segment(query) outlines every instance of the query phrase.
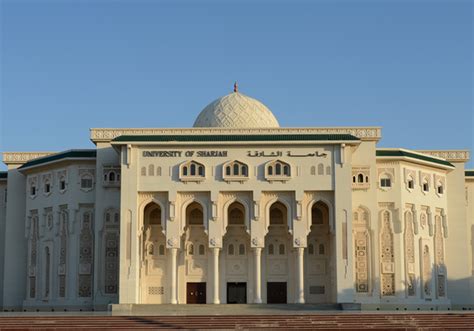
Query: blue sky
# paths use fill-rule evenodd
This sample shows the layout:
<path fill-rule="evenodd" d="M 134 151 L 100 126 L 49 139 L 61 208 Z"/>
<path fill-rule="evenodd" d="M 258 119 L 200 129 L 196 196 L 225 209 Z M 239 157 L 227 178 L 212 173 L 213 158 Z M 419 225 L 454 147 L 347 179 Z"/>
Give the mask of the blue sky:
<path fill-rule="evenodd" d="M 472 149 L 474 140 L 473 95 L 473 1 L 210 1 L 48 1 L 0 0 L 1 48 L 1 88 L 0 151 L 56 151 L 74 148 L 90 148 L 89 127 L 191 127 L 199 111 L 213 100 L 230 92 L 234 81 L 238 80 L 241 92 L 264 102 L 274 113 L 282 126 L 383 126 L 383 137 L 378 146 L 418 149 Z"/>

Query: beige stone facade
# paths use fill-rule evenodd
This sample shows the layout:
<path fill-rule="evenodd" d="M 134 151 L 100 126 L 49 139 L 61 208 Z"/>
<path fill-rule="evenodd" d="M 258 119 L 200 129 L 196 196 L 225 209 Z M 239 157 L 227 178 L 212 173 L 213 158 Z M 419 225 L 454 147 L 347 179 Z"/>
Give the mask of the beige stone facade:
<path fill-rule="evenodd" d="M 464 164 L 469 158 L 469 151 L 414 151 L 403 149 L 381 149 L 376 146 L 381 137 L 380 127 L 280 128 L 274 116 L 262 103 L 235 92 L 211 103 L 199 116 L 193 129 L 91 129 L 91 139 L 97 147 L 91 150 L 73 150 L 57 153 L 2 153 L 9 170 L 0 176 L 1 281 L 0 292 L 4 309 L 66 308 L 71 309 L 100 309 L 111 303 L 129 304 L 244 303 L 355 303 L 370 309 L 413 309 L 474 308 L 474 172 L 464 170 Z"/>

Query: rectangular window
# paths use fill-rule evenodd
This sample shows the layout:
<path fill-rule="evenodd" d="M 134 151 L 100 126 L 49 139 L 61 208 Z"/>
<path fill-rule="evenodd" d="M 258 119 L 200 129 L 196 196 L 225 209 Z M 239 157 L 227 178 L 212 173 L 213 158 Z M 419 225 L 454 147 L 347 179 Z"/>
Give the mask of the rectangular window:
<path fill-rule="evenodd" d="M 391 187 L 391 179 L 389 178 L 382 178 L 381 181 L 381 187 Z"/>
<path fill-rule="evenodd" d="M 91 178 L 86 177 L 81 179 L 81 187 L 84 188 L 92 188 L 93 184 L 92 182 L 92 178 Z"/>

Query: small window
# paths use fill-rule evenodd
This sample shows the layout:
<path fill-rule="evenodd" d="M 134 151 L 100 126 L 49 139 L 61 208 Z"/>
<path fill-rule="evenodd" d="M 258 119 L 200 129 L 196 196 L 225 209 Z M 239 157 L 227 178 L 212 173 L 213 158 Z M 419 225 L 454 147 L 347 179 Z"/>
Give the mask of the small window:
<path fill-rule="evenodd" d="M 309 255 L 313 255 L 314 253 L 314 248 L 313 244 L 309 244 L 308 247 L 308 253 Z"/>
<path fill-rule="evenodd" d="M 239 174 L 239 164 L 235 163 L 233 167 L 233 174 L 234 176 L 238 176 Z"/>
<path fill-rule="evenodd" d="M 244 244 L 240 244 L 239 247 L 239 255 L 245 255 L 245 248 Z"/>
<path fill-rule="evenodd" d="M 274 255 L 274 248 L 273 244 L 270 244 L 268 248 L 268 254 L 270 255 Z"/>
<path fill-rule="evenodd" d="M 391 179 L 386 177 L 382 178 L 381 178 L 380 182 L 380 186 L 384 188 L 390 188 L 391 186 Z"/>
<path fill-rule="evenodd" d="M 269 176 L 273 175 L 273 166 L 269 166 L 268 169 L 268 175 L 271 175 Z"/>
<path fill-rule="evenodd" d="M 439 194 L 443 194 L 444 193 L 444 189 L 442 185 L 439 185 L 437 188 L 438 195 Z"/>
<path fill-rule="evenodd" d="M 66 188 L 66 182 L 64 178 L 61 178 L 60 181 L 59 186 L 61 191 L 64 191 Z"/>
<path fill-rule="evenodd" d="M 429 186 L 428 182 L 424 182 L 422 186 L 423 187 L 423 191 L 426 192 L 430 191 L 429 190 Z"/>
<path fill-rule="evenodd" d="M 234 246 L 233 244 L 229 244 L 228 249 L 228 255 L 234 255 Z"/>
<path fill-rule="evenodd" d="M 324 175 L 324 166 L 321 162 L 318 166 L 318 175 Z"/>
<path fill-rule="evenodd" d="M 284 255 L 285 253 L 285 246 L 284 244 L 280 244 L 279 247 L 279 253 L 280 255 Z"/>
<path fill-rule="evenodd" d="M 93 182 L 92 177 L 88 176 L 83 176 L 81 179 L 81 188 L 85 189 L 89 189 L 93 187 Z"/>
<path fill-rule="evenodd" d="M 200 246 L 199 244 L 199 255 L 205 255 L 205 246 L 201 244 Z"/>
<path fill-rule="evenodd" d="M 319 247 L 319 255 L 324 255 L 325 253 L 325 248 L 324 244 L 320 244 Z"/>
<path fill-rule="evenodd" d="M 279 163 L 277 163 L 275 167 L 275 174 L 277 175 L 281 175 L 281 164 Z"/>

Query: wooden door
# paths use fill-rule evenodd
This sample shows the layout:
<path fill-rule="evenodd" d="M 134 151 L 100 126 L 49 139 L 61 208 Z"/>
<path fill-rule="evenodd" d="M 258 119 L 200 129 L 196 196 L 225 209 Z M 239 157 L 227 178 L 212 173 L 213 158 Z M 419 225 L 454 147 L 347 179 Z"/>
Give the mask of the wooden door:
<path fill-rule="evenodd" d="M 206 302 L 206 284 L 207 283 L 204 282 L 200 283 L 187 283 L 187 303 L 190 304 L 205 304 Z"/>
<path fill-rule="evenodd" d="M 285 282 L 268 282 L 267 285 L 267 303 L 270 304 L 286 304 L 287 302 L 287 283 Z"/>
<path fill-rule="evenodd" d="M 242 283 L 227 283 L 227 303 L 230 304 L 243 304 L 247 303 L 247 296 L 246 298 L 247 290 L 246 283 L 244 282 L 240 282 Z"/>

